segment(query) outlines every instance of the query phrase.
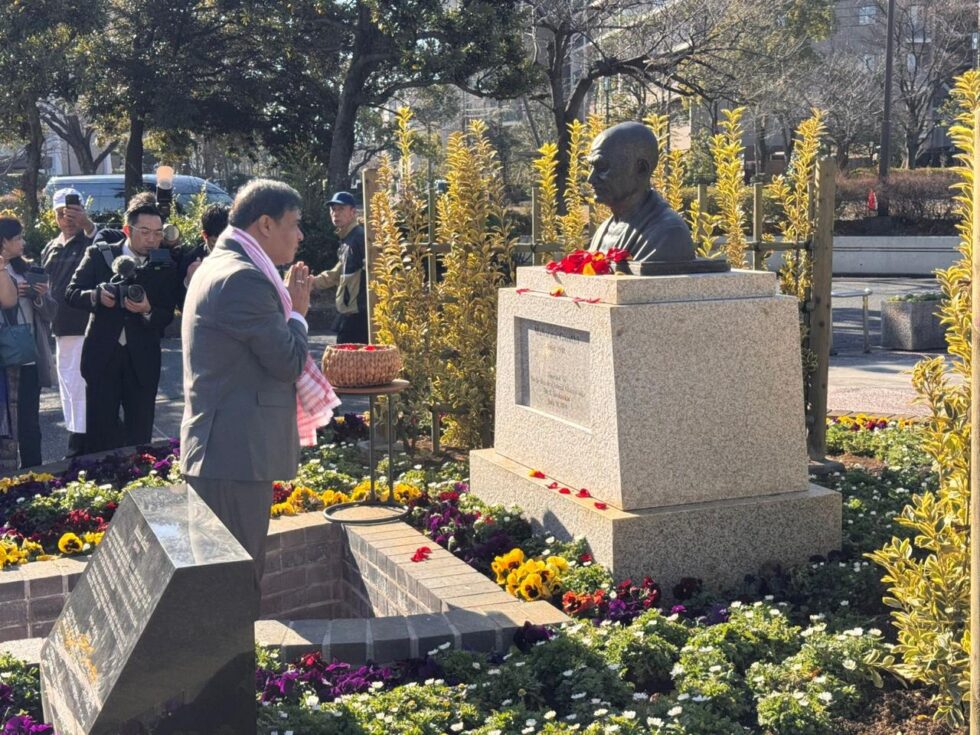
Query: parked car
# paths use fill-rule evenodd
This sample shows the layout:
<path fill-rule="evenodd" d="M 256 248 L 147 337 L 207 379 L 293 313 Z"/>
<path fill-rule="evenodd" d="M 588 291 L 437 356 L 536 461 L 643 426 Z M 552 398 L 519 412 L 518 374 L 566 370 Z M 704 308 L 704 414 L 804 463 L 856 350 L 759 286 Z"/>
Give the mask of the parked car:
<path fill-rule="evenodd" d="M 126 199 L 124 195 L 124 176 L 120 174 L 103 175 L 56 176 L 49 179 L 44 191 L 49 199 L 57 189 L 69 187 L 79 190 L 83 202 L 88 202 L 87 209 L 94 214 L 117 213 L 126 210 Z M 178 175 L 174 177 L 174 197 L 177 211 L 181 212 L 189 203 L 192 198 L 204 189 L 208 203 L 232 204 L 232 197 L 215 184 L 195 176 Z M 155 174 L 143 174 L 144 189 L 151 191 L 155 190 L 156 178 Z"/>

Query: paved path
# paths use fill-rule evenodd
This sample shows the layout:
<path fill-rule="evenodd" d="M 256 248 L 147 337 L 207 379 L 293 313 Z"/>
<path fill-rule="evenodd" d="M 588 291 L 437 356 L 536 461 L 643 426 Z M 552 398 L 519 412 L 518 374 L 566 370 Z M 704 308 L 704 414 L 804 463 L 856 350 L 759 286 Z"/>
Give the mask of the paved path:
<path fill-rule="evenodd" d="M 885 350 L 881 349 L 881 329 L 880 316 L 881 302 L 890 295 L 939 290 L 935 278 L 862 278 L 834 279 L 834 292 L 855 292 L 870 288 L 873 292 L 869 299 L 869 328 L 871 353 L 863 353 L 862 297 L 834 297 L 834 354 L 830 359 L 828 411 L 916 415 L 928 414 L 927 407 L 913 402 L 915 395 L 910 378 L 910 371 L 919 360 L 942 353 L 919 353 Z"/>
<path fill-rule="evenodd" d="M 858 279 L 834 279 L 834 289 L 839 292 L 860 291 L 867 287 L 874 291 L 870 301 L 870 325 L 872 352 L 864 355 L 861 325 L 861 298 L 857 297 L 835 299 L 834 318 L 835 327 L 834 344 L 837 354 L 831 357 L 828 409 L 832 411 L 865 412 L 883 414 L 924 414 L 924 407 L 911 404 L 914 396 L 908 372 L 924 354 L 885 351 L 880 348 L 880 303 L 890 294 L 937 289 L 935 279 L 890 278 Z M 155 437 L 177 436 L 183 407 L 180 344 L 179 339 L 166 339 L 163 346 L 163 368 L 156 410 Z M 66 447 L 66 438 L 58 396 L 56 390 L 44 390 L 41 399 L 42 451 L 45 462 L 61 459 Z M 311 340 L 317 360 L 326 345 L 335 342 L 334 335 L 313 335 Z M 341 410 L 366 410 L 366 399 L 348 399 Z"/>

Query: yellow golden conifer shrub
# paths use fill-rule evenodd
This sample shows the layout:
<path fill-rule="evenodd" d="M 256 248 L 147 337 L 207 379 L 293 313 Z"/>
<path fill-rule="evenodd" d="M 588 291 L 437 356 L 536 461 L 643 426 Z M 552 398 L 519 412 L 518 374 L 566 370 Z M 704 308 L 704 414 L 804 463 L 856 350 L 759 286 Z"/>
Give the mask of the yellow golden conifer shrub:
<path fill-rule="evenodd" d="M 666 159 L 668 127 L 669 119 L 668 115 L 652 113 L 643 118 L 643 122 L 655 134 L 658 145 L 658 162 L 651 173 L 651 185 L 659 192 L 664 192 L 667 187 L 667 163 Z"/>
<path fill-rule="evenodd" d="M 588 140 L 585 146 L 585 164 L 583 170 L 583 193 L 590 208 L 590 224 L 592 233 L 611 215 L 611 211 L 606 205 L 596 202 L 593 189 L 588 182 L 588 178 L 591 168 L 587 161 L 587 157 L 591 149 L 592 142 L 607 126 L 603 119 L 599 115 L 593 114 L 586 119 Z"/>
<path fill-rule="evenodd" d="M 448 189 L 438 202 L 437 238 L 451 248 L 445 258 L 445 276 L 439 290 L 441 307 L 436 352 L 439 365 L 433 376 L 433 392 L 438 401 L 452 406 L 461 412 L 447 415 L 444 438 L 447 444 L 465 448 L 490 446 L 492 440 L 497 322 L 497 290 L 509 280 L 512 247 L 515 241 L 506 207 L 499 161 L 486 136 L 486 124 L 474 119 L 466 133 L 454 133 L 448 140 L 445 177 Z"/>
<path fill-rule="evenodd" d="M 742 142 L 743 132 L 741 120 L 745 107 L 724 110 L 720 126 L 722 131 L 711 138 L 711 151 L 716 170 L 716 199 L 719 211 L 719 223 L 726 237 L 725 254 L 732 268 L 746 268 L 745 250 L 747 241 L 745 233 L 745 213 L 742 204 L 747 188 L 744 182 L 744 146 Z"/>
<path fill-rule="evenodd" d="M 397 163 L 385 154 L 378 172 L 378 189 L 370 202 L 370 220 L 375 246 L 381 251 L 373 272 L 371 288 L 374 296 L 373 318 L 376 326 L 375 343 L 397 345 L 403 360 L 403 375 L 412 385 L 400 397 L 396 431 L 412 450 L 420 433 L 420 422 L 427 414 L 431 390 L 431 376 L 435 366 L 432 342 L 437 320 L 436 302 L 426 277 L 426 261 L 428 237 L 426 203 L 414 181 L 412 167 L 412 151 L 415 135 L 411 128 L 412 114 L 408 108 L 401 108 L 396 115 L 396 135 L 399 158 Z"/>
<path fill-rule="evenodd" d="M 980 193 L 973 179 L 973 163 L 980 152 L 974 149 L 974 112 L 980 105 L 980 72 L 972 69 L 957 79 L 953 94 L 960 112 L 950 134 L 957 150 L 959 183 L 955 184 L 961 259 L 948 269 L 937 272 L 943 295 L 940 310 L 953 367 L 948 368 L 943 357 L 924 360 L 914 367 L 912 380 L 920 399 L 932 409 L 926 429 L 925 447 L 938 471 L 938 490 L 916 494 L 895 521 L 912 532 L 911 538 L 895 538 L 869 557 L 884 568 L 883 582 L 889 587 L 884 602 L 895 610 L 892 614 L 899 641 L 890 654 L 879 661 L 884 667 L 912 681 L 923 683 L 935 690 L 936 718 L 957 727 L 965 724 L 970 688 L 969 596 L 970 592 L 969 495 L 971 344 L 971 267 L 974 230 L 973 201 Z"/>
<path fill-rule="evenodd" d="M 537 200 L 539 209 L 540 229 L 539 236 L 544 244 L 557 243 L 559 239 L 557 203 L 558 199 L 557 182 L 558 148 L 554 142 L 547 142 L 538 151 L 539 157 L 532 163 L 537 174 Z"/>
<path fill-rule="evenodd" d="M 720 220 L 719 216 L 702 209 L 698 200 L 694 198 L 684 216 L 691 231 L 697 255 L 701 257 L 713 258 L 722 256 L 725 251 L 718 246 L 718 239 L 716 235 Z"/>
<path fill-rule="evenodd" d="M 588 169 L 587 157 L 591 143 L 587 124 L 575 119 L 568 126 L 570 136 L 569 149 L 569 166 L 564 195 L 565 213 L 559 217 L 559 227 L 565 252 L 588 247 L 588 230 L 590 222 L 590 208 L 593 200 L 591 186 L 587 183 Z"/>
<path fill-rule="evenodd" d="M 686 172 L 686 151 L 671 149 L 664 155 L 666 170 L 664 181 L 664 189 L 660 192 L 671 208 L 678 212 L 682 212 L 684 207 L 682 191 Z"/>
<path fill-rule="evenodd" d="M 779 224 L 779 230 L 785 239 L 791 241 L 806 241 L 812 236 L 814 225 L 812 210 L 810 185 L 814 180 L 818 156 L 825 132 L 825 127 L 822 110 L 814 110 L 812 116 L 800 124 L 794 136 L 795 142 L 792 157 L 786 174 L 775 177 L 767 189 L 767 194 L 782 208 L 783 218 Z M 812 265 L 809 253 L 802 251 L 786 251 L 783 266 L 780 272 L 780 281 L 783 293 L 795 295 L 802 301 L 807 301 L 812 283 Z"/>

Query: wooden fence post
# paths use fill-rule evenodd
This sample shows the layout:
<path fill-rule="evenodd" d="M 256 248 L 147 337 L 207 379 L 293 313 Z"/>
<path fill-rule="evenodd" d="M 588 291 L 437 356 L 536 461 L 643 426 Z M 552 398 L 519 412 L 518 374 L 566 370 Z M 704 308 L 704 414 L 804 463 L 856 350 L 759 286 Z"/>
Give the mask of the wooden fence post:
<path fill-rule="evenodd" d="M 810 348 L 816 356 L 817 367 L 811 378 L 810 399 L 809 455 L 813 461 L 825 463 L 826 443 L 826 423 L 830 343 L 832 324 L 831 300 L 832 280 L 833 233 L 835 186 L 835 162 L 831 157 L 820 158 L 817 167 L 814 191 L 816 202 L 816 220 L 812 240 L 812 279 L 810 305 L 808 316 Z"/>
<path fill-rule="evenodd" d="M 970 735 L 980 735 L 980 545 L 977 541 L 980 525 L 980 431 L 980 372 L 977 365 L 980 354 L 980 107 L 974 113 L 973 165 L 972 268 L 971 338 L 971 397 L 970 414 L 971 436 L 970 461 L 970 625 L 971 640 L 970 657 L 970 691 L 971 695 L 969 725 Z"/>
<path fill-rule="evenodd" d="M 362 185 L 364 212 L 365 246 L 365 281 L 367 289 L 366 300 L 368 315 L 368 342 L 372 342 L 377 330 L 374 320 L 373 312 L 374 302 L 373 275 L 379 254 L 375 245 L 375 235 L 371 222 L 371 202 L 377 190 L 377 169 L 365 169 L 362 173 Z"/>

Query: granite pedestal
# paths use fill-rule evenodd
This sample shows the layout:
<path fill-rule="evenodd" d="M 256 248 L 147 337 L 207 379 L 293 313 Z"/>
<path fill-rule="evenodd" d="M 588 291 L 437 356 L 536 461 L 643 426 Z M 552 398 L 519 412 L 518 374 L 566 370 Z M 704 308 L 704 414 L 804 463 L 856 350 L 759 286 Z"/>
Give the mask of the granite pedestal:
<path fill-rule="evenodd" d="M 542 268 L 519 268 L 516 288 L 501 290 L 499 300 L 495 447 L 471 454 L 472 491 L 486 501 L 520 504 L 539 525 L 561 537 L 586 535 L 599 562 L 610 565 L 617 577 L 651 574 L 666 586 L 683 576 L 694 576 L 716 585 L 735 583 L 767 561 L 793 563 L 840 546 L 840 496 L 808 483 L 797 300 L 777 294 L 776 274 L 752 271 L 660 277 L 550 275 Z M 553 484 L 573 491 L 565 496 L 547 486 Z M 573 497 L 585 488 L 588 497 Z"/>

